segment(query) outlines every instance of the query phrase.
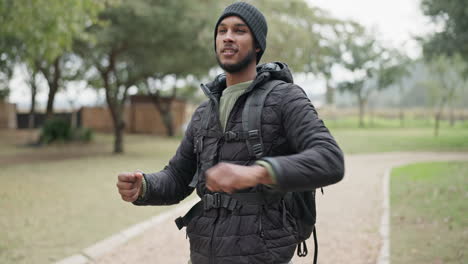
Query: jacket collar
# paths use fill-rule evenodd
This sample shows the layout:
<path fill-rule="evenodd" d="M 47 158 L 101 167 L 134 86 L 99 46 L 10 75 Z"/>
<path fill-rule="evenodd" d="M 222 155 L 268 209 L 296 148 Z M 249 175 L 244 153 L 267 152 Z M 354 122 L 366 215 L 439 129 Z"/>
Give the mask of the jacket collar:
<path fill-rule="evenodd" d="M 286 63 L 278 62 L 273 62 L 271 63 L 262 64 L 257 66 L 257 73 L 256 77 L 252 83 L 246 91 L 246 94 L 256 87 L 270 80 L 282 80 L 288 83 L 293 83 L 293 78 L 291 73 Z M 223 90 L 226 88 L 226 76 L 224 72 L 215 78 L 212 82 L 205 84 L 201 85 L 202 89 L 206 95 L 210 98 L 215 99 L 219 99 Z"/>

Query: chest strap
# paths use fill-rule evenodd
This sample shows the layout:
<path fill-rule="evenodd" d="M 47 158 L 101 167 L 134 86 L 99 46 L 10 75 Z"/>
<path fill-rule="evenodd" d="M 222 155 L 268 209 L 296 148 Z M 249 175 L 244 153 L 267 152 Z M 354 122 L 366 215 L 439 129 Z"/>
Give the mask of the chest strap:
<path fill-rule="evenodd" d="M 227 209 L 231 211 L 238 208 L 242 205 L 264 205 L 273 201 L 268 201 L 262 193 L 235 193 L 231 195 L 224 193 L 215 193 L 213 194 L 205 194 L 200 201 L 196 204 L 183 216 L 176 219 L 175 222 L 179 230 L 186 226 L 195 216 L 199 216 L 203 214 L 203 211 L 207 211 L 212 209 L 223 208 Z"/>
<path fill-rule="evenodd" d="M 224 140 L 228 142 L 235 141 L 255 140 L 259 139 L 259 131 L 257 130 L 253 130 L 249 131 L 228 131 L 224 133 Z"/>

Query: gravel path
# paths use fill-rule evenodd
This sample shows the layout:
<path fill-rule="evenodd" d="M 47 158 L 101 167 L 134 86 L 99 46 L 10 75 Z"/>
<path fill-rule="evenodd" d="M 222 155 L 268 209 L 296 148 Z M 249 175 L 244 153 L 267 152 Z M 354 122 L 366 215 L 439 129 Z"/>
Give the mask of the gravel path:
<path fill-rule="evenodd" d="M 317 198 L 318 215 L 317 230 L 319 245 L 319 252 L 318 263 L 323 264 L 332 263 L 365 264 L 376 263 L 381 243 L 379 232 L 380 219 L 382 212 L 382 181 L 384 173 L 389 168 L 415 162 L 430 161 L 468 160 L 468 153 L 398 153 L 391 153 L 356 155 L 347 155 L 346 160 L 346 175 L 342 182 L 333 186 L 324 188 L 324 196 L 318 193 Z M 189 246 L 185 236 L 185 230 L 178 231 L 173 221 L 178 215 L 162 223 L 147 230 L 145 234 L 137 237 L 107 254 L 97 259 L 93 263 L 105 264 L 134 263 L 155 263 L 176 264 L 187 263 L 189 256 Z M 313 239 L 308 240 L 309 255 L 306 259 L 294 257 L 293 264 L 301 264 L 312 263 L 313 253 Z"/>

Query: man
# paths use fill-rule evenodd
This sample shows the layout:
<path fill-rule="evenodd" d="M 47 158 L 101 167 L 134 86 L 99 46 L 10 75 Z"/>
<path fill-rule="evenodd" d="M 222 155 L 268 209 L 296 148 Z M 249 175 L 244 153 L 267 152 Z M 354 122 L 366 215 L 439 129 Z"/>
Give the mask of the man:
<path fill-rule="evenodd" d="M 257 66 L 266 48 L 267 23 L 261 12 L 252 5 L 238 1 L 225 9 L 215 26 L 215 49 L 217 61 L 224 72 L 212 82 L 201 86 L 210 100 L 197 107 L 176 154 L 161 172 L 146 174 L 140 172 L 119 174 L 117 185 L 123 200 L 139 205 L 165 205 L 178 203 L 192 193 L 195 188 L 202 200 L 201 207 L 188 213 L 189 217 L 180 220 L 181 225 L 186 226 L 190 244 L 190 259 L 193 264 L 218 263 L 289 263 L 293 256 L 297 243 L 297 225 L 282 197 L 289 190 L 311 190 L 335 183 L 342 179 L 344 172 L 343 154 L 317 114 L 303 90 L 292 82 L 292 77 L 286 65 L 281 63 L 271 63 Z M 262 159 L 255 158 L 259 152 L 250 148 L 244 139 L 226 135 L 241 135 L 243 130 L 243 110 L 247 99 L 255 90 L 265 88 L 272 80 L 282 80 L 267 95 L 261 114 Z"/>

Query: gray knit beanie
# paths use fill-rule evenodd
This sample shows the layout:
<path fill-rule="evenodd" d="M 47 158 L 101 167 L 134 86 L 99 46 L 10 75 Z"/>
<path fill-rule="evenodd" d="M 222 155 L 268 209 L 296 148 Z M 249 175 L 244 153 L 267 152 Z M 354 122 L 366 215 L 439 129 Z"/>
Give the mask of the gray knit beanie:
<path fill-rule="evenodd" d="M 266 48 L 266 38 L 268 29 L 266 20 L 263 14 L 255 7 L 245 2 L 237 2 L 232 4 L 225 8 L 225 9 L 216 23 L 214 36 L 215 38 L 215 51 L 216 49 L 216 44 L 217 28 L 220 22 L 225 18 L 229 16 L 237 16 L 241 18 L 248 26 L 252 32 L 258 46 L 261 50 L 257 54 L 257 65 L 260 60 Z"/>

